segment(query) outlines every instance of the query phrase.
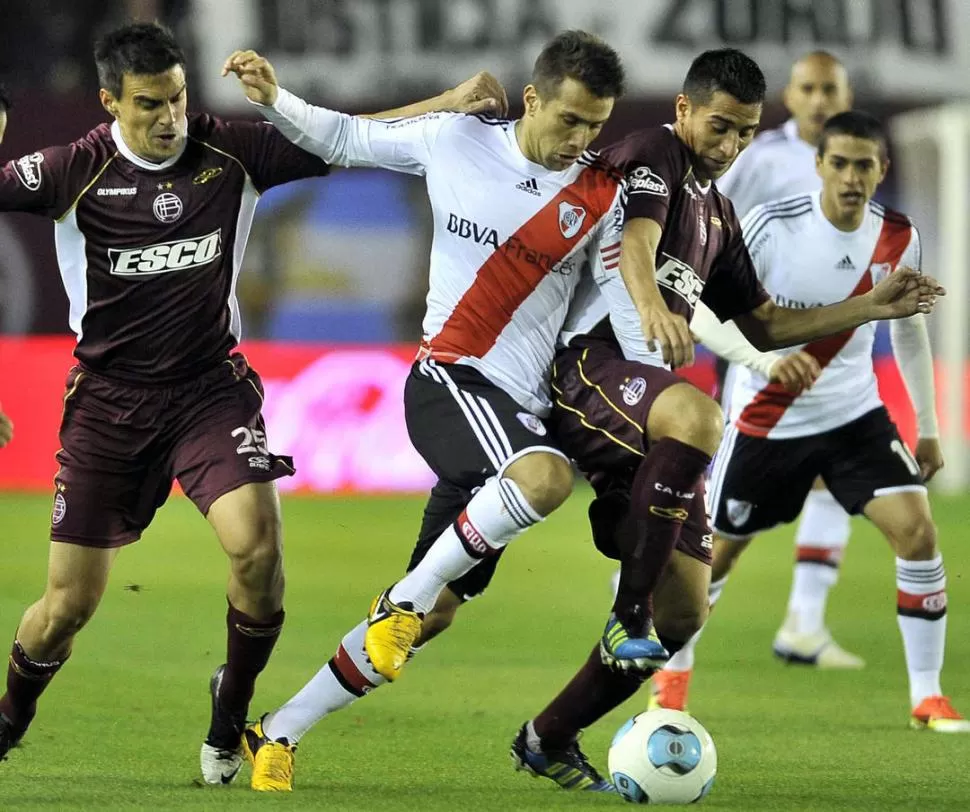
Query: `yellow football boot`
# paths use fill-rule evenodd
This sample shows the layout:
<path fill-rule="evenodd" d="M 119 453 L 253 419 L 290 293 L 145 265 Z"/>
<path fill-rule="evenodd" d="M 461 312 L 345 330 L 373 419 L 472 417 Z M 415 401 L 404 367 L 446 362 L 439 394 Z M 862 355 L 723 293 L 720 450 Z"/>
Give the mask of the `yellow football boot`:
<path fill-rule="evenodd" d="M 292 792 L 293 784 L 294 760 L 296 745 L 291 745 L 285 738 L 273 741 L 267 737 L 262 728 L 262 720 L 246 726 L 242 739 L 242 752 L 252 766 L 251 788 L 256 791 L 273 792 Z"/>
<path fill-rule="evenodd" d="M 389 588 L 375 598 L 370 607 L 367 620 L 368 626 L 365 634 L 364 645 L 365 651 L 375 671 L 389 681 L 396 680 L 408 659 L 413 644 L 421 632 L 423 617 L 407 603 L 395 604 L 389 598 Z"/>

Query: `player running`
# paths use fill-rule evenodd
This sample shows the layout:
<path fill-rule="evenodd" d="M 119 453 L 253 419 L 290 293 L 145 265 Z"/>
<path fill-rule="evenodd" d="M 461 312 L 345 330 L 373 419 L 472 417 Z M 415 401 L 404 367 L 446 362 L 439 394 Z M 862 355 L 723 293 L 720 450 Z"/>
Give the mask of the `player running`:
<path fill-rule="evenodd" d="M 315 722 L 397 676 L 415 648 L 447 628 L 462 603 L 486 590 L 505 545 L 558 507 L 571 492 L 573 476 L 569 461 L 554 443 L 544 420 L 550 410 L 548 377 L 556 340 L 577 281 L 603 231 L 619 219 L 620 176 L 586 149 L 606 122 L 623 88 L 623 71 L 617 54 L 597 37 L 572 30 L 552 39 L 537 58 L 531 83 L 523 90 L 524 116 L 517 121 L 443 114 L 383 123 L 363 121 L 306 103 L 278 87 L 271 65 L 253 52 L 236 52 L 226 66 L 240 75 L 250 99 L 264 105 L 261 112 L 295 142 L 333 164 L 382 167 L 425 176 L 435 222 L 424 338 L 405 387 L 405 412 L 411 441 L 437 475 L 407 575 L 375 599 L 366 620 L 346 634 L 332 659 L 294 698 L 245 732 L 244 741 L 254 761 L 253 789 L 291 790 L 294 746 Z M 654 638 L 649 653 L 660 663 L 667 654 Z"/>
<path fill-rule="evenodd" d="M 896 554 L 897 614 L 909 677 L 912 726 L 942 732 L 970 732 L 970 725 L 943 695 L 940 683 L 946 632 L 946 577 L 924 484 L 943 464 L 936 419 L 932 353 L 923 315 L 891 322 L 890 333 L 895 355 L 917 414 L 919 435 L 914 458 L 903 443 L 878 394 L 872 356 L 875 324 L 807 344 L 800 349 L 816 358 L 823 372 L 813 387 L 798 396 L 781 391 L 756 371 L 740 367 L 732 389 L 727 430 L 711 477 L 711 502 L 716 536 L 710 602 L 716 602 L 737 559 L 758 532 L 794 519 L 814 479 L 820 475 L 841 506 L 850 514 L 863 514 L 881 531 Z M 878 120 L 862 112 L 845 112 L 826 121 L 816 160 L 822 191 L 755 207 L 744 220 L 745 237 L 759 277 L 775 299 L 802 305 L 833 302 L 861 295 L 902 266 L 920 268 L 920 244 L 917 229 L 906 216 L 870 201 L 888 168 L 886 132 Z M 695 321 L 694 329 L 701 341 L 730 359 L 738 337 L 731 327 L 707 318 Z M 684 681 L 681 708 L 685 702 L 688 674 Z"/>
<path fill-rule="evenodd" d="M 656 631 L 666 649 L 673 653 L 696 632 L 707 616 L 712 544 L 704 504 L 704 473 L 721 439 L 721 409 L 714 401 L 670 370 L 691 360 L 693 343 L 687 324 L 696 306 L 705 302 L 720 320 L 733 319 L 747 339 L 762 349 L 821 339 L 878 319 L 899 318 L 929 310 L 942 288 L 910 268 L 887 273 L 878 286 L 860 287 L 853 297 L 824 306 L 790 307 L 775 305 L 761 286 L 732 207 L 712 184 L 751 140 L 760 118 L 766 83 L 758 65 L 735 49 L 704 52 L 693 62 L 676 103 L 676 124 L 637 132 L 605 150 L 603 155 L 625 171 L 628 197 L 622 234 L 614 233 L 603 243 L 592 278 L 577 293 L 562 335 L 565 346 L 556 356 L 553 388 L 556 398 L 551 423 L 562 447 L 590 478 L 597 495 L 589 510 L 596 547 L 622 562 L 619 590 L 604 633 L 577 675 L 537 717 L 522 726 L 511 748 L 516 765 L 571 789 L 577 782 L 578 733 L 630 697 L 651 672 L 634 645 L 649 627 L 652 596 Z M 901 256 L 887 252 L 876 259 L 895 270 Z M 813 362 L 796 376 L 807 384 L 819 370 Z"/>
<path fill-rule="evenodd" d="M 0 759 L 21 740 L 35 714 L 37 700 L 71 653 L 75 636 L 97 609 L 119 548 L 137 541 L 169 494 L 175 478 L 209 522 L 230 560 L 227 624 L 227 659 L 211 679 L 212 718 L 200 755 L 204 780 L 218 784 L 231 782 L 241 763 L 240 740 L 255 682 L 274 648 L 284 619 L 280 513 L 274 479 L 293 473 L 292 460 L 270 453 L 261 411 L 263 393 L 259 377 L 235 348 L 241 333 L 235 286 L 257 199 L 266 189 L 295 179 L 328 174 L 328 163 L 296 147 L 273 128 L 257 122 L 227 122 L 205 114 L 188 114 L 184 53 L 168 31 L 157 24 L 130 24 L 109 32 L 94 47 L 103 107 L 115 121 L 100 125 L 72 144 L 44 149 L 6 164 L 0 171 L 0 209 L 30 212 L 53 218 L 58 259 L 70 305 L 69 324 L 78 337 L 74 365 L 67 377 L 51 526 L 52 541 L 46 591 L 24 614 L 11 649 L 4 696 L 0 697 Z M 403 111 L 422 113 L 489 87 L 473 80 L 473 85 Z"/>

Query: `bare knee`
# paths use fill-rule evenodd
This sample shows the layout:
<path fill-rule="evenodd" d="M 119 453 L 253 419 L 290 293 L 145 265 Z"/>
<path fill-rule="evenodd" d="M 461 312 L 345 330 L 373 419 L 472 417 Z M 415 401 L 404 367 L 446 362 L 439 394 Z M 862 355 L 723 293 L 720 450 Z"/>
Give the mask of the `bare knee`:
<path fill-rule="evenodd" d="M 723 411 L 715 401 L 687 383 L 673 385 L 660 394 L 650 411 L 647 423 L 648 436 L 651 441 L 667 438 L 675 439 L 713 456 L 720 444 L 724 428 Z"/>
<path fill-rule="evenodd" d="M 101 595 L 100 591 L 71 591 L 59 589 L 48 591 L 35 607 L 39 616 L 40 623 L 34 627 L 39 634 L 40 644 L 45 651 L 55 650 L 71 641 L 74 637 L 87 623 L 96 611 Z"/>
<path fill-rule="evenodd" d="M 252 534 L 235 545 L 228 551 L 234 576 L 241 584 L 256 590 L 267 589 L 282 573 L 282 544 L 278 525 L 272 527 L 268 525 L 254 526 Z"/>
<path fill-rule="evenodd" d="M 899 521 L 886 531 L 889 540 L 897 556 L 904 560 L 928 560 L 933 558 L 937 555 L 936 538 L 936 527 L 930 515 L 923 512 L 908 515 L 905 519 Z"/>
<path fill-rule="evenodd" d="M 564 457 L 554 453 L 537 451 L 525 455 L 514 462 L 504 471 L 503 476 L 514 481 L 533 510 L 541 516 L 549 515 L 568 498 L 572 490 L 574 477 L 572 468 Z"/>

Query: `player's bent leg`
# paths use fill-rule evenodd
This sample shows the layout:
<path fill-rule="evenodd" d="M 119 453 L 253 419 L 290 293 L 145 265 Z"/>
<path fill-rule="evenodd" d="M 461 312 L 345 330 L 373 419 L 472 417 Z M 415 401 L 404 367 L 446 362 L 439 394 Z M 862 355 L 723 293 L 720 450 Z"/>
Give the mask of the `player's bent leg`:
<path fill-rule="evenodd" d="M 242 763 L 241 740 L 257 677 L 265 667 L 281 631 L 284 618 L 282 603 L 284 587 L 280 509 L 275 485 L 271 481 L 245 484 L 217 498 L 209 508 L 206 515 L 230 561 L 227 621 L 227 659 L 210 680 L 211 714 L 210 727 L 199 754 L 204 780 L 212 784 L 224 784 L 233 781 Z"/>
<path fill-rule="evenodd" d="M 652 689 L 649 705 L 650 709 L 659 708 L 686 710 L 689 685 L 692 674 L 692 662 L 685 669 L 677 658 L 685 646 L 696 642 L 709 614 L 709 591 L 711 572 L 710 564 L 680 550 L 675 550 L 657 586 L 654 596 L 654 623 L 661 641 L 673 657 L 663 668 L 652 675 Z"/>
<path fill-rule="evenodd" d="M 603 664 L 598 644 L 574 677 L 540 714 L 522 726 L 513 742 L 510 754 L 516 768 L 550 779 L 566 789 L 594 791 L 614 791 L 612 785 L 598 773 L 579 748 L 578 741 L 580 732 L 631 697 L 641 686 L 647 675 L 643 673 L 619 671 Z"/>
<path fill-rule="evenodd" d="M 255 482 L 245 484 L 221 496 L 212 503 L 206 515 L 230 561 L 230 577 L 227 595 L 231 604 L 245 614 L 258 618 L 265 618 L 277 614 L 282 606 L 284 586 L 282 536 L 280 506 L 275 482 Z"/>
<path fill-rule="evenodd" d="M 5 692 L 0 699 L 0 760 L 22 738 L 35 714 L 37 700 L 71 653 L 74 637 L 93 615 L 104 593 L 117 549 L 92 547 L 55 540 L 50 547 L 47 582 L 44 595 L 26 610 L 16 634 L 9 659 Z"/>
<path fill-rule="evenodd" d="M 650 408 L 646 421 L 647 451 L 633 479 L 628 517 L 617 529 L 617 544 L 621 558 L 621 570 L 613 613 L 618 623 L 633 639 L 644 639 L 649 619 L 647 602 L 676 544 L 695 498 L 703 490 L 703 475 L 720 441 L 723 430 L 723 417 L 720 407 L 711 399 L 689 384 L 678 382 L 667 387 L 657 395 Z M 608 635 L 621 633 L 608 625 L 603 641 L 604 652 L 611 647 Z M 656 657 L 649 665 L 653 667 L 661 666 L 667 657 Z"/>
<path fill-rule="evenodd" d="M 572 492 L 574 476 L 569 460 L 559 452 L 551 453 L 541 448 L 536 448 L 510 462 L 498 475 L 502 478 L 510 480 L 516 484 L 532 511 L 545 518 L 563 504 Z"/>
<path fill-rule="evenodd" d="M 371 605 L 365 648 L 376 670 L 389 680 L 397 679 L 421 630 L 424 615 L 432 608 L 445 585 L 459 579 L 489 557 L 497 555 L 514 539 L 565 501 L 572 489 L 573 477 L 571 466 L 563 454 L 552 447 L 532 446 L 514 455 L 471 498 L 462 512 L 437 539 L 417 565 L 394 586 L 377 597 Z"/>
<path fill-rule="evenodd" d="M 699 600 L 703 600 L 707 610 L 703 617 L 703 624 L 674 652 L 666 665 L 652 676 L 652 690 L 649 705 L 650 709 L 662 707 L 677 710 L 687 710 L 687 697 L 695 661 L 695 651 L 710 612 L 720 598 L 728 579 L 728 574 L 754 537 L 737 537 L 729 539 L 713 533 L 712 561 L 703 580 L 696 564 L 686 565 L 673 572 L 678 577 L 669 582 L 666 592 L 685 591 L 691 596 L 692 607 L 696 607 Z M 703 583 L 706 587 L 706 593 L 703 598 L 697 592 Z M 655 610 L 659 612 L 659 604 L 655 604 Z"/>
<path fill-rule="evenodd" d="M 878 496 L 866 503 L 863 512 L 882 532 L 896 553 L 897 619 L 903 641 L 909 680 L 912 712 L 910 721 L 911 727 L 939 732 L 970 732 L 970 722 L 962 717 L 943 694 L 940 682 L 946 638 L 946 577 L 942 557 L 936 545 L 936 533 L 925 489 L 914 486 L 896 489 L 894 493 Z"/>
<path fill-rule="evenodd" d="M 243 735 L 243 754 L 252 766 L 251 788 L 257 791 L 292 791 L 296 750 L 299 743 L 309 730 L 329 715 L 372 693 L 388 681 L 375 670 L 364 649 L 364 638 L 367 628 L 366 619 L 349 631 L 342 639 L 335 654 L 300 691 L 278 709 L 263 715 L 257 722 L 247 725 Z M 419 648 L 450 627 L 463 601 L 447 587 L 442 592 L 434 608 L 425 617 L 421 634 L 410 655 L 414 656 Z"/>

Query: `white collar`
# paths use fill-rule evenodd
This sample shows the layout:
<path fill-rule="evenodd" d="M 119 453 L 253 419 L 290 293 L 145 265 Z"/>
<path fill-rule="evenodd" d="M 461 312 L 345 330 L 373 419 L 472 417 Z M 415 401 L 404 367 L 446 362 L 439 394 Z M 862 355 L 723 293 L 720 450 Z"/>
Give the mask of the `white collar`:
<path fill-rule="evenodd" d="M 128 160 L 140 168 L 151 171 L 161 171 L 169 168 L 175 164 L 181 157 L 184 152 L 187 143 L 187 139 L 183 141 L 182 147 L 176 155 L 160 163 L 152 162 L 138 156 L 130 149 L 124 141 L 118 122 L 115 120 L 111 125 L 111 135 L 119 151 Z"/>
<path fill-rule="evenodd" d="M 869 203 L 866 204 L 862 220 L 857 228 L 851 231 L 844 231 L 835 226 L 828 218 L 822 209 L 821 202 L 821 190 L 817 190 L 811 194 L 813 207 L 817 215 L 827 232 L 834 238 L 846 240 L 850 240 L 856 237 L 862 229 L 868 225 L 871 217 L 871 209 Z"/>

